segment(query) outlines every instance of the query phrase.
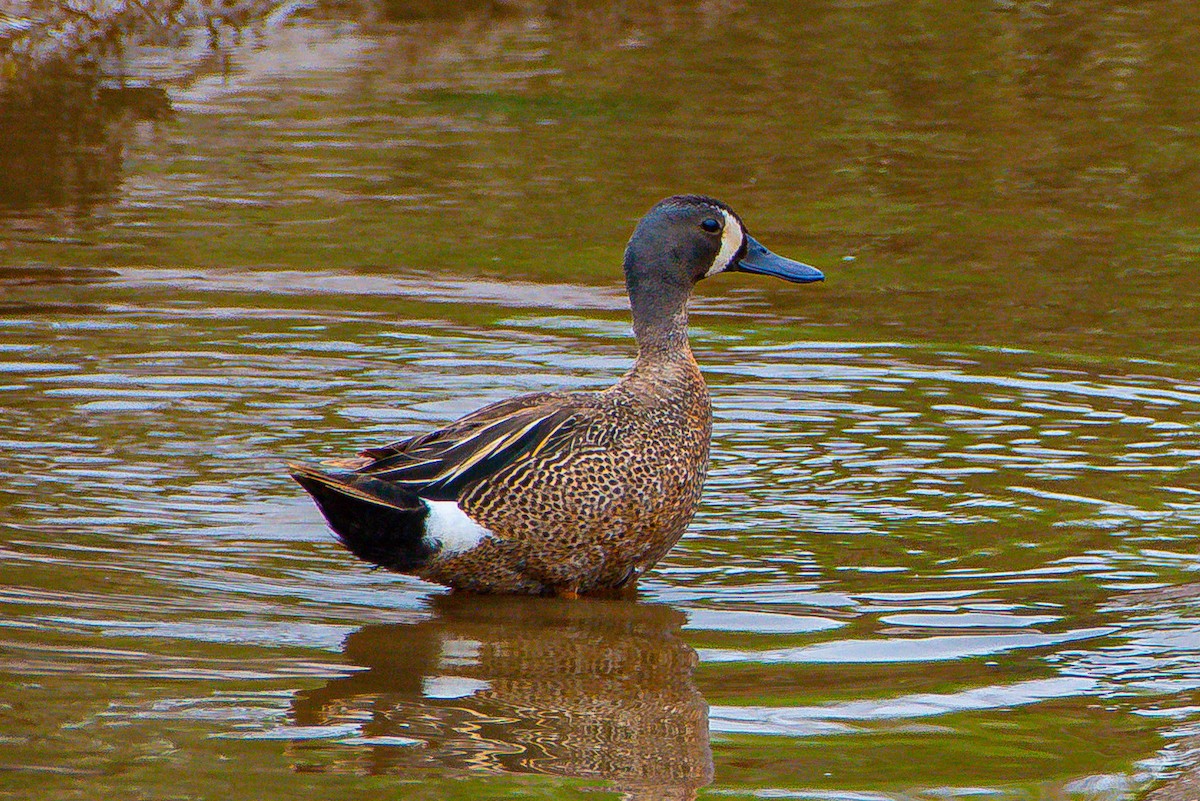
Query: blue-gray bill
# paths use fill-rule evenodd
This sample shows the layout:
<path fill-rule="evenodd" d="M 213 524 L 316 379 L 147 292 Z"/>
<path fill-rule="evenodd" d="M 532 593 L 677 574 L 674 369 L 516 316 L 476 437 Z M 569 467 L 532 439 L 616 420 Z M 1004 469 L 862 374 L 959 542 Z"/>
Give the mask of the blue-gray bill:
<path fill-rule="evenodd" d="M 825 280 L 821 271 L 809 265 L 774 254 L 752 237 L 747 236 L 747 252 L 732 268 L 732 270 L 774 276 L 791 282 L 804 283 L 815 282 Z"/>

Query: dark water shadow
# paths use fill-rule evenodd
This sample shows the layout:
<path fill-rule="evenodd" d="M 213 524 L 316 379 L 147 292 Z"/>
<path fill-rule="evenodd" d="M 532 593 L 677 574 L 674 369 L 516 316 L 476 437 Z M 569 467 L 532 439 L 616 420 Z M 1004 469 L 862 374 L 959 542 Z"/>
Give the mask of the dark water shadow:
<path fill-rule="evenodd" d="M 698 656 L 679 636 L 686 616 L 670 606 L 614 601 L 583 602 L 450 596 L 434 599 L 434 616 L 416 624 L 368 625 L 348 637 L 343 648 L 347 659 L 367 669 L 297 696 L 292 708 L 296 724 L 304 727 L 359 721 L 363 756 L 354 769 L 372 773 L 451 772 L 541 774 L 607 781 L 633 799 L 689 799 L 713 778 L 706 703 L 693 682 Z"/>

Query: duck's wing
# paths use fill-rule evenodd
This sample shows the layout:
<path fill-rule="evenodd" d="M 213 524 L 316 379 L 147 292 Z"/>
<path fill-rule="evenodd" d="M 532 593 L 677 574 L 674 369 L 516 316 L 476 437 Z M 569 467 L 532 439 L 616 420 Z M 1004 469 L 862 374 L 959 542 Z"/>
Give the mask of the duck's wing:
<path fill-rule="evenodd" d="M 363 451 L 355 472 L 395 484 L 429 500 L 456 500 L 464 488 L 520 461 L 550 454 L 564 446 L 583 422 L 591 417 L 591 409 L 570 393 L 539 393 L 506 400 L 482 408 L 444 428 L 419 436 Z"/>

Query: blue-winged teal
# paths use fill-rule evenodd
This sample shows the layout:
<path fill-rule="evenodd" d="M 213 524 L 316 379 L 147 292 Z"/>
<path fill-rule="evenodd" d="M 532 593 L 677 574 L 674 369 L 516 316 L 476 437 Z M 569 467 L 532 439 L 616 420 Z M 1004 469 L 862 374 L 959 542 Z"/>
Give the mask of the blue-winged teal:
<path fill-rule="evenodd" d="M 687 338 L 687 300 L 696 282 L 724 271 L 752 272 L 804 283 L 824 278 L 817 269 L 773 254 L 748 235 L 739 217 L 726 204 L 701 196 L 677 196 L 659 202 L 638 224 L 625 251 L 624 270 L 639 351 L 634 367 L 611 388 L 600 392 L 551 392 L 526 395 L 489 405 L 437 431 L 362 452 L 358 457 L 325 464 L 326 469 L 292 463 L 292 475 L 310 494 L 346 548 L 370 563 L 460 589 L 477 592 L 575 595 L 629 588 L 677 542 L 695 512 L 708 465 L 711 418 L 710 397 Z"/>

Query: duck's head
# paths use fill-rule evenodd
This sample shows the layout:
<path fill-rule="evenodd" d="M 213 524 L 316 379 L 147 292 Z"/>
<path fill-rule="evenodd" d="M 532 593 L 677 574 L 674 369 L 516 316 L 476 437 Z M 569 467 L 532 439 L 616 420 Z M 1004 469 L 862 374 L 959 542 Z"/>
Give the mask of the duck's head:
<path fill-rule="evenodd" d="M 625 251 L 624 271 L 634 313 L 635 329 L 641 334 L 666 323 L 677 329 L 686 319 L 684 308 L 692 287 L 699 281 L 722 272 L 746 272 L 775 276 L 792 282 L 806 283 L 824 280 L 823 274 L 814 267 L 776 255 L 750 236 L 738 215 L 724 203 L 708 197 L 684 195 L 671 197 L 659 202 L 638 223 Z"/>
<path fill-rule="evenodd" d="M 724 272 L 746 272 L 775 276 L 791 282 L 806 283 L 824 280 L 823 274 L 814 267 L 776 255 L 750 236 L 740 218 L 730 207 L 718 200 L 701 196 L 674 196 L 658 202 L 639 222 L 627 246 L 624 266 L 631 293 L 648 280 L 689 287 L 703 279 Z"/>

